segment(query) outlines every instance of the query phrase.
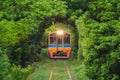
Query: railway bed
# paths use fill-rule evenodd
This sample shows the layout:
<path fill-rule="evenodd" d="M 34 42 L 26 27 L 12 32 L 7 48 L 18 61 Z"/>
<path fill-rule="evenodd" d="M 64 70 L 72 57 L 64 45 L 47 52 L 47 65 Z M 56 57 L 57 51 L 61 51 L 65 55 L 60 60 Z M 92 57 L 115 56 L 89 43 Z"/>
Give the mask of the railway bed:
<path fill-rule="evenodd" d="M 56 61 L 58 60 L 52 60 L 52 66 L 49 78 L 49 80 L 73 80 L 73 78 L 70 72 L 70 69 L 69 68 L 66 60 L 62 60 Z"/>

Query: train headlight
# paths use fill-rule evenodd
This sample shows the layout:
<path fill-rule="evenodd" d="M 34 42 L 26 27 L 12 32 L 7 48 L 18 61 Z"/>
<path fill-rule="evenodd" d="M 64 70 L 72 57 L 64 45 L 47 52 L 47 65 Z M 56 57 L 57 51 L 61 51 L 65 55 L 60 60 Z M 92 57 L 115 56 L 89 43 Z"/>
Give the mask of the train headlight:
<path fill-rule="evenodd" d="M 63 31 L 62 30 L 58 30 L 60 31 L 57 31 L 58 36 L 59 35 L 63 35 Z"/>

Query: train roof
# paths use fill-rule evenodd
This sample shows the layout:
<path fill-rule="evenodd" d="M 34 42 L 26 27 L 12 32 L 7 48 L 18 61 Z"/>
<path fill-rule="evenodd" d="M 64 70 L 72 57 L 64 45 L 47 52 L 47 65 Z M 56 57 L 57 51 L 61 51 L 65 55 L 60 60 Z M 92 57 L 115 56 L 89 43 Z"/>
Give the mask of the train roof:
<path fill-rule="evenodd" d="M 57 33 L 57 31 L 53 31 L 55 32 L 50 32 L 49 35 L 55 33 Z M 69 32 L 63 31 L 64 33 L 71 34 Z"/>

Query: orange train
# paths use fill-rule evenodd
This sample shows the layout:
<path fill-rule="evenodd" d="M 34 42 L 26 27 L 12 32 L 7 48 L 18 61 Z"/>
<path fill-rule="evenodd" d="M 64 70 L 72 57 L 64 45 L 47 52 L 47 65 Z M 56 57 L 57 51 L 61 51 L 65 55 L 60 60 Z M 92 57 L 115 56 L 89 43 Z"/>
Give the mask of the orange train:
<path fill-rule="evenodd" d="M 71 48 L 71 37 L 70 33 L 66 32 L 64 32 L 61 30 L 59 31 L 51 32 L 48 37 L 48 43 L 49 57 L 52 58 L 57 58 L 55 59 L 60 58 L 70 58 Z"/>

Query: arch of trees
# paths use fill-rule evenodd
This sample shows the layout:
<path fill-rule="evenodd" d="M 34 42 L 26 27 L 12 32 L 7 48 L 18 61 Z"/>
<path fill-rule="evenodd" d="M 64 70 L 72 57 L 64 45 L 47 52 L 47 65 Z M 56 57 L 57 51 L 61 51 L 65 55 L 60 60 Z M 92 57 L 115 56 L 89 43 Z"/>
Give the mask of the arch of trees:
<path fill-rule="evenodd" d="M 30 0 L 32 1 L 26 0 L 1 0 L 0 3 L 0 58 L 0 79 L 5 79 L 9 78 L 14 79 L 13 73 L 18 70 L 18 72 L 22 74 L 22 73 L 29 74 L 30 68 L 31 67 L 27 67 L 26 73 L 19 65 L 21 65 L 25 67 L 35 61 L 39 60 L 41 50 L 44 45 L 43 38 L 45 37 L 44 32 L 49 29 L 53 27 L 52 22 L 58 23 L 56 22 L 64 23 L 61 25 L 64 25 L 70 28 L 71 33 L 73 34 L 72 39 L 73 37 L 73 50 L 72 48 L 73 57 L 80 59 L 78 60 L 83 60 L 86 68 L 85 71 L 86 77 L 87 75 L 90 79 L 101 80 L 116 80 L 120 79 L 120 68 L 119 70 L 120 64 L 120 13 L 120 1 L 118 0 L 111 0 L 99 1 L 90 0 L 92 1 L 86 0 Z M 24 78 L 26 77 L 25 75 Z"/>

